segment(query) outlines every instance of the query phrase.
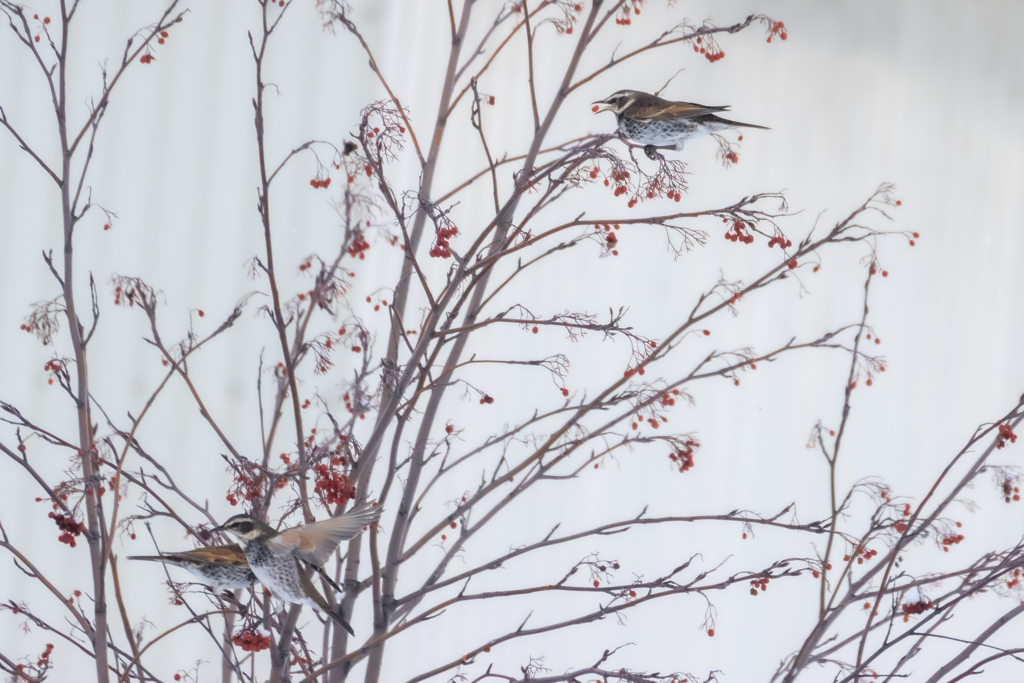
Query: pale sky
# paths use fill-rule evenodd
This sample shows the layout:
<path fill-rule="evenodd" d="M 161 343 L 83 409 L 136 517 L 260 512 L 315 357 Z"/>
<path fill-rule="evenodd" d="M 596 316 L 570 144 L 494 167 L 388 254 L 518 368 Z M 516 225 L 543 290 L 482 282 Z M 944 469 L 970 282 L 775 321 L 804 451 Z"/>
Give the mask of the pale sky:
<path fill-rule="evenodd" d="M 691 174 L 683 210 L 718 208 L 755 192 L 784 191 L 794 216 L 782 225 L 794 241 L 849 214 L 882 182 L 893 182 L 902 206 L 872 227 L 921 233 L 915 248 L 896 237 L 879 244 L 879 257 L 891 276 L 872 285 L 871 317 L 888 370 L 871 388 L 858 389 L 840 477 L 843 484 L 880 476 L 900 495 L 918 500 L 979 424 L 1003 415 L 1024 391 L 1024 360 L 1020 354 L 1024 195 L 1024 53 L 1017 35 L 1024 13 L 1021 3 L 741 1 L 676 3 L 672 16 L 729 24 L 757 11 L 786 22 L 789 40 L 767 45 L 761 27 L 720 39 L 728 58 L 713 64 L 685 50 L 659 52 L 594 80 L 571 95 L 550 134 L 550 142 L 613 129 L 612 115 L 592 116 L 589 103 L 624 87 L 654 92 L 681 68 L 664 97 L 732 108 L 730 116 L 773 129 L 745 133 L 738 166 L 722 169 L 707 138 L 681 152 Z M 150 64 L 128 70 L 99 135 L 91 182 L 94 200 L 119 216 L 109 232 L 98 215 L 83 223 L 76 238 L 80 298 L 87 300 L 86 270 L 95 273 L 102 316 L 90 357 L 93 395 L 119 425 L 138 412 L 162 375 L 143 314 L 113 307 L 108 283 L 113 274 L 140 275 L 161 292 L 162 335 L 172 341 L 187 333 L 190 309 L 198 332 L 209 332 L 245 293 L 266 285 L 247 279 L 245 261 L 264 250 L 257 212 L 252 63 L 245 32 L 258 26 L 255 2 L 196 3 Z M 745 378 L 739 389 L 725 380 L 695 387 L 696 406 L 673 414 L 677 429 L 697 432 L 703 444 L 695 470 L 672 474 L 661 451 L 639 449 L 578 481 L 570 496 L 553 487 L 509 511 L 509 536 L 478 542 L 467 562 L 542 536 L 556 521 L 573 530 L 636 514 L 720 514 L 740 507 L 771 515 L 796 499 L 802 522 L 825 516 L 827 468 L 804 444 L 816 422 L 837 423 L 848 359 L 839 353 L 814 352 L 784 358 Z M 590 664 L 607 648 L 633 642 L 610 665 L 650 670 L 724 671 L 723 681 L 765 681 L 800 643 L 815 615 L 815 590 L 807 585 L 777 585 L 752 603 L 743 590 L 716 596 L 716 638 L 703 635 L 704 603 L 693 597 L 634 612 L 624 627 L 610 620 L 562 636 L 518 642 L 493 653 L 493 661 L 516 673 L 529 656 L 543 656 L 552 671 Z M 524 281 L 516 297 L 539 315 L 630 307 L 628 322 L 654 339 L 665 335 L 719 277 L 748 280 L 774 262 L 777 251 L 725 242 L 720 224 L 710 220 L 708 245 L 674 261 L 655 231 L 626 235 L 617 261 L 582 252 Z M 32 304 L 58 294 L 40 251 L 60 248 L 59 194 L 4 130 L 0 133 L 0 397 L 64 436 L 75 433 L 71 404 L 42 369 L 52 352 L 18 329 Z M 339 142 L 356 128 L 360 108 L 386 95 L 351 35 L 324 33 L 310 2 L 293 6 L 268 57 L 269 154 L 276 159 L 310 137 Z M 670 368 L 683 373 L 703 351 L 753 346 L 760 350 L 858 320 L 866 247 L 823 254 L 822 268 L 741 305 L 738 318 L 720 321 L 712 338 Z M 448 17 L 443 2 L 354 1 L 354 17 L 424 140 L 433 120 L 447 52 Z M 242 453 L 257 453 L 261 444 L 255 390 L 259 353 L 277 362 L 270 322 L 256 315 L 257 297 L 232 333 L 189 365 L 211 410 Z M 138 436 L 220 520 L 237 511 L 226 503 L 222 449 L 182 384 L 171 382 Z M 738 527 L 712 526 L 640 531 L 602 547 L 607 557 L 642 558 L 628 568 L 654 573 L 700 552 L 709 567 L 727 560 L 726 573 L 755 568 L 784 549 L 794 556 L 813 557 L 811 540 L 766 532 L 743 543 Z M 16 545 L 43 567 L 63 592 L 88 588 L 86 549 L 63 546 L 30 477 L 6 459 L 0 462 L 0 520 Z M 531 608 L 538 623 L 559 614 L 557 602 L 461 611 L 392 643 L 383 680 L 401 681 L 521 622 Z M 306 287 L 296 268 L 310 252 L 333 253 L 339 233 L 329 193 L 309 188 L 315 164 L 307 157 L 288 167 L 276 192 L 276 253 L 286 290 Z M 151 6 L 84 2 L 69 101 L 78 120 L 99 89 L 99 61 L 117 65 L 126 38 L 156 16 Z M 0 33 L 0 107 L 43 156 L 57 158 L 51 112 L 38 70 L 8 32 Z M 544 376 L 493 372 L 478 375 L 499 397 L 489 414 L 456 388 L 445 401 L 452 420 L 466 428 L 466 445 L 560 397 Z M 479 85 L 497 101 L 483 111 L 493 154 L 520 154 L 532 131 L 521 43 L 498 60 Z M 1019 504 L 1006 506 L 986 475 L 969 494 L 980 511 L 953 510 L 966 529 L 957 560 L 1014 542 L 1024 531 Z M 133 620 L 147 619 L 163 630 L 182 616 L 169 605 L 160 570 L 124 563 L 120 566 Z M 445 192 L 485 166 L 464 104 L 453 116 L 434 188 Z M 574 392 L 619 375 L 629 356 L 626 344 L 590 337 L 574 347 L 568 385 Z M 150 664 L 161 675 L 203 659 L 202 680 L 217 676 L 217 654 L 196 628 L 155 646 Z M 546 28 L 538 35 L 548 51 L 538 61 L 537 98 L 549 103 L 573 42 Z M 61 608 L 0 555 L 0 599 L 23 599 L 58 622 Z M 487 586 L 546 581 L 597 545 L 551 554 L 552 567 L 510 565 Z M 21 632 L 19 618 L 2 612 L 0 634 L 5 654 L 37 654 L 53 636 Z M 363 268 L 352 294 L 354 313 L 383 330 L 364 298 L 394 284 L 393 272 Z M 462 196 L 451 216 L 468 234 L 491 204 L 489 185 L 483 181 Z M 596 190 L 557 209 L 548 220 L 589 212 L 621 215 L 624 203 Z M 660 0 L 621 34 L 619 51 L 673 23 Z M 563 350 L 515 332 L 488 337 L 488 356 Z M 33 441 L 29 452 L 55 480 L 68 465 L 67 455 Z M 68 680 L 89 661 L 58 645 L 54 680 Z M 989 620 L 1011 605 L 984 598 L 957 618 Z M 178 527 L 159 521 L 153 527 L 164 549 L 190 547 Z M 909 570 L 931 571 L 947 558 L 933 546 L 921 546 Z M 419 170 L 409 149 L 395 174 L 402 190 L 415 188 Z M 500 3 L 479 0 L 474 46 Z M 317 389 L 341 411 L 340 374 Z M 114 547 L 119 556 L 153 552 L 142 532 L 134 544 Z M 593 71 L 616 47 L 610 41 L 580 68 Z M 1020 624 L 1002 632 L 1000 642 L 1021 642 Z M 368 611 L 355 616 L 360 636 L 371 631 Z M 1011 447 L 997 462 L 1019 465 L 1021 454 Z M 15 444 L 13 427 L 0 424 L 0 441 Z M 942 646 L 919 657 L 922 662 L 952 651 Z M 982 680 L 1004 680 L 993 666 Z M 467 471 L 465 489 L 480 478 Z"/>

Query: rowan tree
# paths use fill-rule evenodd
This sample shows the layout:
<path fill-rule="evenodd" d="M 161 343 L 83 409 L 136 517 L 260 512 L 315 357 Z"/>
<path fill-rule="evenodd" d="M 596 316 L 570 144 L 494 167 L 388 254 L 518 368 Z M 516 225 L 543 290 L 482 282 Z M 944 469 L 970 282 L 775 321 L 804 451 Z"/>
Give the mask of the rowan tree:
<path fill-rule="evenodd" d="M 753 14 L 724 23 L 690 20 L 670 2 L 671 25 L 649 20 L 644 0 L 449 1 L 430 8 L 448 16 L 448 60 L 431 78 L 437 110 L 415 111 L 376 59 L 393 45 L 373 45 L 360 30 L 360 11 L 340 0 L 251 2 L 246 78 L 251 84 L 254 214 L 263 249 L 220 259 L 225 276 L 252 289 L 238 302 L 209 291 L 209 307 L 189 309 L 144 272 L 92 272 L 82 258 L 139 207 L 104 207 L 104 188 L 89 180 L 94 153 L 117 135 L 104 127 L 108 111 L 133 95 L 128 73 L 157 72 L 197 19 L 177 0 L 165 4 L 94 77 L 77 68 L 78 22 L 89 3 L 60 1 L 48 12 L 0 0 L 29 77 L 45 85 L 45 96 L 31 106 L 55 122 L 46 141 L 22 135 L 24 123 L 0 109 L 8 145 L 59 205 L 62 240 L 38 260 L 52 279 L 22 321 L 2 321 L 54 352 L 42 371 L 54 389 L 51 407 L 35 410 L 2 396 L 4 472 L 5 493 L 53 520 L 60 554 L 0 519 L 0 547 L 33 584 L 30 594 L 1 595 L 4 614 L 53 641 L 39 654 L 3 644 L 0 667 L 12 680 L 39 681 L 90 662 L 97 680 L 196 680 L 212 675 L 188 647 L 216 653 L 222 681 L 464 680 L 551 681 L 707 681 L 730 669 L 730 659 L 696 670 L 690 656 L 772 593 L 786 591 L 787 648 L 774 654 L 775 680 L 883 681 L 926 672 L 928 681 L 958 681 L 1022 650 L 992 645 L 996 633 L 1021 612 L 1022 545 L 960 552 L 964 490 L 978 483 L 997 486 L 982 508 L 1019 502 L 1018 471 L 1010 464 L 1024 405 L 1010 405 L 944 456 L 949 466 L 915 490 L 894 490 L 879 477 L 844 484 L 845 438 L 857 428 L 857 397 L 884 377 L 888 366 L 870 313 L 891 250 L 913 248 L 922 236 L 899 226 L 896 188 L 883 182 L 870 197 L 852 197 L 840 220 L 813 222 L 771 188 L 713 206 L 689 190 L 715 158 L 665 151 L 652 157 L 588 113 L 611 79 L 652 54 L 672 56 L 656 79 L 668 86 L 677 60 L 714 67 L 738 40 L 784 50 L 790 32 L 779 18 Z M 571 510 L 607 495 L 607 476 L 670 478 L 697 492 L 718 447 L 704 440 L 691 405 L 710 387 L 744 388 L 760 369 L 791 367 L 819 354 L 843 370 L 840 409 L 808 427 L 819 486 L 783 492 L 793 502 L 773 510 L 721 509 L 708 497 L 697 511 L 660 514 L 674 504 L 620 493 L 601 519 L 582 518 Z M 342 513 L 363 500 L 384 506 L 382 522 L 341 548 L 313 580 L 356 629 L 356 638 L 308 610 L 276 601 L 261 587 L 216 596 L 168 568 L 169 612 L 145 616 L 122 585 L 131 554 L 231 542 L 211 529 L 242 509 L 281 529 Z M 326 89 L 367 68 L 385 96 L 348 89 L 362 113 L 313 139 L 290 139 L 267 99 L 289 97 L 275 70 L 277 40 L 299 22 L 322 22 L 325 40 L 353 42 L 366 60 L 325 70 Z M 859 314 L 809 335 L 783 321 L 788 340 L 719 347 L 715 332 L 754 308 L 780 312 L 798 306 L 826 279 L 860 297 Z M 571 309 L 552 282 L 614 287 L 619 301 L 635 301 L 649 272 L 704 260 L 709 239 L 758 257 L 719 265 L 721 277 L 664 290 L 657 319 L 634 319 L 628 306 Z M 122 371 L 90 346 L 103 327 L 144 350 L 163 375 L 125 415 L 106 408 L 120 399 L 91 389 L 90 379 Z M 279 256 L 290 234 L 276 200 L 302 174 L 310 203 L 329 199 L 338 211 L 329 239 L 296 264 Z M 246 371 L 256 394 L 246 430 L 260 445 L 224 426 L 225 403 L 210 399 L 210 386 L 230 379 L 197 365 L 216 347 L 261 349 Z M 634 656 L 628 646 L 660 605 L 678 605 L 681 640 L 668 671 Z M 146 439 L 144 425 L 182 416 L 217 444 L 184 469 L 173 445 Z M 526 145 L 491 121 L 491 112 L 514 101 L 525 110 Z M 742 134 L 716 133 L 717 164 L 741 164 Z M 71 589 L 47 578 L 52 562 L 71 563 L 90 579 Z M 715 534 L 705 547 L 671 542 L 678 530 L 700 527 Z M 985 592 L 984 627 L 952 618 Z M 786 543 L 746 553 L 758 533 L 786 535 Z M 608 642 L 586 640 L 596 622 L 619 624 Z M 650 270 L 621 270 L 627 251 L 642 252 Z M 207 503 L 196 492 L 215 480 L 223 498 Z M 566 119 L 585 121 L 569 139 L 554 137 Z M 438 171 L 443 160 L 460 159 L 461 177 Z M 402 652 L 426 642 L 430 656 L 412 661 Z M 176 411 L 160 399 L 172 390 L 189 411 Z M 524 80 L 508 80 L 497 66 L 520 67 Z M 813 624 L 803 632 L 788 613 L 801 612 Z M 772 464 L 752 461 L 747 477 Z"/>

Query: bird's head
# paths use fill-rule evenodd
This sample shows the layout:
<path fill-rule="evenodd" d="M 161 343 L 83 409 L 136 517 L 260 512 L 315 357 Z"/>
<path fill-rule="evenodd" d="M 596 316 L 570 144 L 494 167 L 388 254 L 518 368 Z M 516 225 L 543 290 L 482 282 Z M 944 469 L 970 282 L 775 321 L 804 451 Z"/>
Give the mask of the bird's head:
<path fill-rule="evenodd" d="M 247 513 L 233 516 L 220 526 L 211 531 L 223 531 L 231 533 L 238 538 L 240 546 L 244 548 L 247 543 L 259 539 L 265 538 L 275 533 L 272 528 Z"/>
<path fill-rule="evenodd" d="M 595 105 L 604 105 L 603 108 L 596 109 L 594 113 L 600 113 L 606 111 L 611 111 L 616 114 L 620 114 L 629 106 L 635 102 L 641 93 L 631 90 L 621 90 L 600 101 L 594 102 Z"/>

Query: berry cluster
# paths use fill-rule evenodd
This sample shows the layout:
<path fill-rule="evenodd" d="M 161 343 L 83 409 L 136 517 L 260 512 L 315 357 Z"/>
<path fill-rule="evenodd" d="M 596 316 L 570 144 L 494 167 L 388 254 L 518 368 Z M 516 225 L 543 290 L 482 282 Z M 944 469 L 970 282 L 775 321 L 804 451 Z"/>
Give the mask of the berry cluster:
<path fill-rule="evenodd" d="M 493 404 L 495 399 L 491 396 L 485 394 L 479 401 L 481 405 L 488 404 Z"/>
<path fill-rule="evenodd" d="M 1005 503 L 1009 503 L 1012 501 L 1020 501 L 1020 491 L 1019 486 L 1016 485 L 1016 478 L 1006 477 L 1002 484 L 1002 489 L 1004 496 Z"/>
<path fill-rule="evenodd" d="M 612 181 L 616 184 L 614 188 L 614 196 L 617 197 L 629 191 L 628 184 L 630 173 L 623 168 L 618 168 L 613 170 L 609 177 L 604 180 L 605 187 L 611 187 Z M 598 170 L 596 166 L 590 173 L 591 178 L 596 178 Z"/>
<path fill-rule="evenodd" d="M 769 582 L 769 577 L 762 577 L 764 578 L 755 579 L 750 581 L 751 587 L 750 592 L 752 596 L 757 596 L 759 591 L 763 592 L 767 590 L 767 586 Z"/>
<path fill-rule="evenodd" d="M 365 252 L 370 248 L 370 244 L 366 240 L 361 232 L 355 235 L 355 237 L 347 249 L 347 252 L 350 257 L 357 257 L 362 261 L 365 257 Z"/>
<path fill-rule="evenodd" d="M 945 535 L 941 540 L 941 544 L 944 552 L 948 552 L 951 545 L 959 544 L 959 543 L 965 539 L 964 535 L 960 534 L 954 534 L 950 533 Z"/>
<path fill-rule="evenodd" d="M 654 175 L 647 178 L 641 171 L 641 177 L 644 181 L 638 192 L 648 200 L 663 196 L 678 202 L 682 200 L 682 191 L 686 191 L 685 174 L 685 165 L 681 162 L 667 162 L 663 161 Z M 636 203 L 634 197 L 631 206 Z"/>
<path fill-rule="evenodd" d="M 354 413 L 354 408 L 352 400 L 351 392 L 345 392 L 342 398 L 343 398 L 345 405 L 346 410 L 350 413 Z M 353 347 L 354 350 L 359 347 Z"/>
<path fill-rule="evenodd" d="M 818 569 L 813 569 L 811 573 L 813 578 L 818 579 L 821 575 L 821 571 Z M 833 568 L 831 563 L 824 564 L 824 569 L 829 571 Z M 746 534 L 744 532 L 744 539 L 746 538 Z"/>
<path fill-rule="evenodd" d="M 429 256 L 433 258 L 450 258 L 451 256 L 449 240 L 459 234 L 457 228 L 453 224 L 437 228 L 435 243 L 429 251 Z"/>
<path fill-rule="evenodd" d="M 13 665 L 13 669 L 4 669 L 10 672 L 15 675 L 9 680 L 44 681 L 51 666 L 50 657 L 54 647 L 54 644 L 47 644 L 43 653 L 42 652 L 34 665 L 30 661 L 26 664 L 20 663 Z M 11 613 L 18 614 L 19 612 L 18 607 L 14 607 Z"/>
<path fill-rule="evenodd" d="M 678 472 L 683 473 L 693 468 L 694 464 L 694 454 L 696 449 L 700 444 L 696 441 L 691 439 L 684 442 L 681 448 L 669 455 L 670 460 L 679 468 Z"/>
<path fill-rule="evenodd" d="M 725 234 L 725 239 L 734 242 L 740 242 L 746 244 L 752 244 L 754 241 L 754 236 L 749 231 L 747 224 L 739 220 L 734 220 Z"/>
<path fill-rule="evenodd" d="M 147 53 L 142 55 L 139 60 L 141 64 L 148 64 L 153 62 L 156 58 L 151 54 Z"/>
<path fill-rule="evenodd" d="M 617 248 L 619 239 L 613 230 L 617 230 L 621 227 L 617 224 L 607 224 L 603 225 L 596 225 L 595 227 L 599 236 L 604 242 L 605 249 L 615 256 L 619 255 Z"/>
<path fill-rule="evenodd" d="M 713 43 L 713 39 L 709 39 L 706 47 L 702 45 L 703 41 L 703 37 L 699 36 L 695 39 L 693 47 L 694 52 L 704 55 L 710 63 L 714 63 L 724 58 L 725 53 Z"/>
<path fill-rule="evenodd" d="M 40 656 L 37 662 L 37 666 L 43 668 L 47 667 L 50 664 L 49 659 L 54 648 L 54 644 L 47 644 L 44 651 Z"/>
<path fill-rule="evenodd" d="M 114 304 L 128 307 L 132 307 L 137 304 L 147 310 L 155 304 L 155 291 L 141 279 L 135 277 L 115 276 L 112 282 L 115 286 L 114 291 Z"/>
<path fill-rule="evenodd" d="M 316 475 L 314 492 L 319 495 L 326 505 L 343 505 L 355 495 L 355 488 L 351 481 L 348 477 L 333 469 L 333 462 L 340 459 L 334 458 L 331 466 L 323 462 L 312 467 Z"/>
<path fill-rule="evenodd" d="M 1012 430 L 1010 426 L 1006 424 L 1000 424 L 998 427 L 998 435 L 996 445 L 997 450 L 1006 447 L 1006 442 L 1015 443 L 1017 439 L 1017 435 Z"/>
<path fill-rule="evenodd" d="M 893 527 L 897 533 L 902 533 L 906 530 L 908 526 L 906 522 L 900 521 L 894 524 Z M 911 506 L 908 502 L 904 507 L 901 514 L 905 517 L 909 517 L 911 514 Z"/>
<path fill-rule="evenodd" d="M 858 546 L 854 552 L 858 564 L 862 564 L 866 560 L 870 561 L 873 557 L 877 555 L 879 551 L 872 549 L 867 549 L 862 546 Z M 848 554 L 843 557 L 843 561 L 849 561 L 851 556 Z"/>
<path fill-rule="evenodd" d="M 66 375 L 66 371 L 63 360 L 57 359 L 52 359 L 45 364 L 43 368 L 44 372 L 51 372 L 57 376 Z M 53 376 L 48 379 L 48 384 L 52 385 L 54 381 Z"/>
<path fill-rule="evenodd" d="M 901 608 L 904 615 L 904 621 L 907 622 L 910 615 L 917 615 L 925 612 L 933 607 L 932 601 L 928 600 L 921 596 L 918 602 L 906 603 L 902 604 Z"/>
<path fill-rule="evenodd" d="M 331 178 L 327 177 L 322 180 L 318 177 L 310 180 L 310 184 L 313 188 L 318 189 L 324 189 L 328 188 L 331 182 Z"/>
<path fill-rule="evenodd" d="M 54 520 L 58 527 L 62 532 L 58 539 L 60 542 L 68 544 L 72 547 L 76 546 L 75 538 L 83 532 L 85 527 L 84 522 L 76 521 L 73 516 L 51 511 L 48 516 Z"/>
<path fill-rule="evenodd" d="M 791 240 L 786 239 L 784 235 L 777 235 L 769 240 L 768 247 L 771 248 L 778 244 L 781 248 L 785 249 L 790 248 L 792 244 Z"/>
<path fill-rule="evenodd" d="M 617 25 L 631 25 L 630 9 L 638 16 L 641 12 L 640 6 L 644 0 L 628 0 L 624 4 L 621 10 L 621 16 L 617 16 L 615 21 Z"/>
<path fill-rule="evenodd" d="M 259 473 L 255 478 L 243 472 L 238 471 L 235 476 L 233 489 L 227 494 L 226 499 L 232 506 L 236 506 L 241 498 L 246 501 L 251 501 L 260 497 L 262 490 L 263 476 Z"/>
<path fill-rule="evenodd" d="M 232 641 L 235 645 L 241 647 L 244 651 L 251 652 L 257 652 L 268 649 L 271 645 L 269 634 L 258 632 L 254 629 L 244 629 L 233 636 Z"/>
<path fill-rule="evenodd" d="M 770 44 L 775 36 L 784 41 L 788 39 L 788 34 L 785 30 L 784 22 L 779 21 L 777 22 L 772 22 L 770 27 L 769 34 L 766 42 Z"/>

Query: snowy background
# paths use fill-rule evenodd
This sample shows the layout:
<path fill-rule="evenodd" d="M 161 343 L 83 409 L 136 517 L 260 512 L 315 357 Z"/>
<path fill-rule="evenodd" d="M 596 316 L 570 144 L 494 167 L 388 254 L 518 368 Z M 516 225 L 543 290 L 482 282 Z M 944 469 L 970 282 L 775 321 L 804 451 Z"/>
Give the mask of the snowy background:
<path fill-rule="evenodd" d="M 754 192 L 784 190 L 796 217 L 783 225 L 795 243 L 818 221 L 827 227 L 861 204 L 882 181 L 895 182 L 903 206 L 872 227 L 921 232 L 915 249 L 898 238 L 881 243 L 880 260 L 891 275 L 874 286 L 871 317 L 889 368 L 873 388 L 855 391 L 853 422 L 839 476 L 845 485 L 880 475 L 900 494 L 919 499 L 978 424 L 1002 415 L 1024 390 L 1021 310 L 1024 196 L 1024 51 L 1018 38 L 1024 6 L 1016 2 L 679 2 L 670 19 L 658 1 L 622 33 L 623 49 L 684 17 L 729 25 L 757 11 L 785 21 L 790 39 L 767 45 L 760 27 L 720 40 L 728 58 L 713 64 L 685 49 L 660 51 L 599 77 L 571 95 L 549 137 L 550 142 L 612 129 L 612 115 L 591 116 L 590 103 L 622 88 L 656 91 L 681 67 L 664 97 L 732 107 L 731 117 L 773 128 L 746 133 L 737 167 L 722 169 L 710 138 L 691 144 L 683 154 L 692 174 L 683 209 L 720 207 Z M 79 285 L 92 270 L 101 292 L 101 321 L 90 351 L 92 392 L 116 421 L 137 413 L 163 374 L 156 351 L 140 340 L 149 330 L 143 315 L 111 305 L 110 275 L 141 275 L 162 294 L 163 337 L 179 340 L 191 324 L 209 333 L 243 295 L 266 284 L 248 280 L 243 262 L 262 251 L 252 117 L 253 66 L 245 32 L 259 27 L 256 3 L 234 1 L 195 3 L 152 63 L 128 70 L 99 135 L 91 183 L 94 200 L 119 215 L 108 233 L 99 214 L 81 224 L 76 239 Z M 669 471 L 663 453 L 642 450 L 587 476 L 571 497 L 536 496 L 509 511 L 510 537 L 484 540 L 471 550 L 479 559 L 542 535 L 557 520 L 569 531 L 650 509 L 652 514 L 723 513 L 738 507 L 773 514 L 798 497 L 803 522 L 826 516 L 827 468 L 805 445 L 814 423 L 837 424 L 848 360 L 821 352 L 789 357 L 744 378 L 740 389 L 725 381 L 697 385 L 697 406 L 674 414 L 674 427 L 700 434 L 699 466 L 684 476 Z M 816 615 L 815 588 L 773 586 L 756 604 L 741 591 L 716 597 L 717 635 L 711 641 L 700 631 L 706 605 L 696 597 L 635 611 L 625 627 L 606 619 L 563 638 L 519 642 L 492 655 L 511 672 L 537 654 L 555 671 L 596 661 L 605 648 L 633 642 L 611 665 L 657 670 L 725 671 L 724 681 L 767 680 L 783 656 L 798 648 Z M 538 314 L 630 306 L 629 324 L 657 340 L 719 276 L 744 280 L 768 267 L 777 252 L 725 242 L 711 223 L 709 245 L 674 261 L 657 233 L 624 236 L 618 260 L 580 253 L 531 278 L 516 296 Z M 9 135 L 0 135 L 0 397 L 64 436 L 75 434 L 73 408 L 42 370 L 52 352 L 18 329 L 33 302 L 54 297 L 58 290 L 39 253 L 60 247 L 59 193 Z M 356 128 L 360 108 L 385 95 L 352 36 L 325 34 L 310 2 L 292 7 L 269 54 L 268 133 L 272 160 L 310 137 L 339 142 Z M 672 369 L 682 372 L 706 351 L 754 344 L 761 350 L 858 319 L 865 250 L 852 249 L 825 259 L 823 270 L 748 303 Z M 448 16 L 442 2 L 355 2 L 355 18 L 426 146 L 447 56 Z M 234 331 L 190 362 L 190 372 L 219 423 L 243 454 L 261 450 L 255 388 L 259 352 L 277 360 L 271 326 L 251 305 Z M 225 502 L 222 449 L 182 384 L 171 382 L 138 436 L 219 519 L 236 511 Z M 607 557 L 642 558 L 649 571 L 665 570 L 699 551 L 710 567 L 728 558 L 727 570 L 751 569 L 781 552 L 813 556 L 808 538 L 762 533 L 743 543 L 738 526 L 641 530 L 607 547 Z M 307 158 L 287 168 L 275 194 L 276 253 L 286 293 L 306 287 L 296 267 L 311 252 L 331 253 L 340 231 L 327 193 L 308 187 L 315 165 Z M 88 588 L 86 548 L 62 545 L 29 477 L 10 461 L 0 464 L 0 522 L 64 593 Z M 77 55 L 68 99 L 76 122 L 99 89 L 99 62 L 118 63 L 125 38 L 157 16 L 155 3 L 85 2 L 72 44 Z M 385 677 L 399 682 L 523 621 L 527 610 L 510 605 L 454 613 L 391 644 Z M 52 112 L 39 70 L 9 33 L 0 39 L 0 107 L 46 159 L 58 158 Z M 483 111 L 493 152 L 519 154 L 532 131 L 521 43 L 499 58 L 479 86 L 497 102 Z M 991 514 L 952 513 L 964 523 L 963 557 L 1022 536 L 1022 516 L 985 482 L 970 493 Z M 149 619 L 162 630 L 181 617 L 167 601 L 158 567 L 120 565 L 132 620 Z M 464 102 L 453 116 L 434 189 L 445 192 L 484 167 Z M 200 630 L 187 630 L 156 647 L 149 666 L 167 675 L 205 659 L 201 680 L 217 676 L 217 654 Z M 570 390 L 621 374 L 629 348 L 591 338 L 574 348 Z M 560 396 L 546 377 L 494 371 L 487 386 L 505 409 L 556 405 Z M 446 409 L 471 445 L 515 415 L 484 410 L 454 391 Z M 549 61 L 538 63 L 538 98 L 549 103 L 574 41 L 546 29 L 538 35 Z M 17 598 L 59 621 L 61 610 L 5 558 L 0 558 L 0 599 Z M 0 644 L 7 655 L 38 653 L 54 636 L 21 630 L 20 618 L 0 613 Z M 549 580 L 595 546 L 550 555 L 553 568 L 509 565 L 500 579 L 517 585 Z M 356 314 L 380 326 L 365 298 L 391 283 L 391 272 L 364 267 L 352 296 Z M 453 217 L 466 233 L 492 201 L 484 181 L 463 196 Z M 554 342 L 508 332 L 490 338 L 489 353 L 540 353 Z M 584 205 L 562 209 L 619 215 L 625 204 L 596 189 Z M 57 645 L 57 681 L 91 664 L 68 647 Z M 67 457 L 33 441 L 29 453 L 56 479 Z M 471 34 L 479 37 L 499 8 L 493 0 L 480 0 Z M 980 600 L 959 618 L 993 617 L 1009 605 Z M 155 524 L 163 548 L 188 547 L 178 528 Z M 396 185 L 415 187 L 415 155 L 407 149 Z M 923 547 L 919 569 L 941 567 L 938 548 Z M 615 45 L 608 41 L 580 71 L 595 69 Z M 534 612 L 539 624 L 559 612 L 554 600 Z M 144 535 L 118 556 L 152 551 Z M 323 393 L 340 410 L 340 392 L 323 383 Z M 370 631 L 369 614 L 356 614 L 357 633 Z M 14 444 L 13 428 L 0 424 L 0 440 Z M 32 11 L 57 15 L 57 8 L 40 3 Z M 999 462 L 1017 463 L 1012 447 Z"/>

